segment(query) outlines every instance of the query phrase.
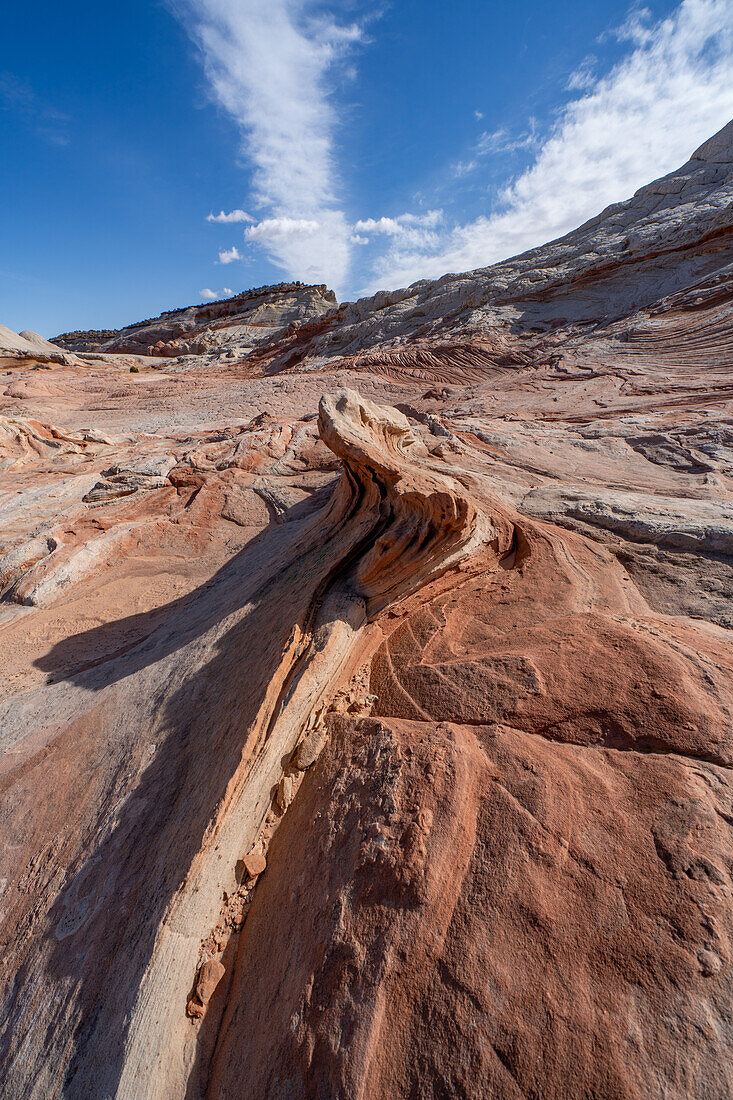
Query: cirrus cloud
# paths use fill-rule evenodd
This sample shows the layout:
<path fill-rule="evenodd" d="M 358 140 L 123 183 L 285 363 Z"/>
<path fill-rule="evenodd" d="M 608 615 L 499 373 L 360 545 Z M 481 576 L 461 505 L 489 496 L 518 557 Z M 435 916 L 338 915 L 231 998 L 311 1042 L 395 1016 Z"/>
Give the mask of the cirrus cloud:
<path fill-rule="evenodd" d="M 271 261 L 292 276 L 342 287 L 346 278 L 350 252 L 350 230 L 340 204 L 334 149 L 337 115 L 332 101 L 335 68 L 363 38 L 359 24 L 341 24 L 315 0 L 168 0 L 191 36 L 199 44 L 213 97 L 233 118 L 242 132 L 242 152 L 253 168 L 254 198 L 266 217 L 245 233 L 247 241 L 261 243 Z M 277 231 L 277 223 L 317 222 L 315 230 Z M 225 221 L 220 214 L 209 220 Z"/>

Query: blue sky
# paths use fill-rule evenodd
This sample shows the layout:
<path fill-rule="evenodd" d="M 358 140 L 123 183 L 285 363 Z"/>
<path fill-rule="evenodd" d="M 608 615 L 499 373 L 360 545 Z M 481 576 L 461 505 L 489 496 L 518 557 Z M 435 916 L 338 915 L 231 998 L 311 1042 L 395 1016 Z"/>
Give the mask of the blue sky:
<path fill-rule="evenodd" d="M 487 264 L 559 235 L 683 161 L 696 146 L 733 116 L 733 0 L 689 0 L 632 6 L 613 0 L 509 3 L 466 0 L 396 0 L 385 4 L 304 0 L 127 0 L 122 4 L 39 0 L 4 12 L 7 48 L 0 66 L 0 320 L 17 331 L 29 328 L 48 336 L 67 329 L 118 326 L 211 296 L 289 278 L 329 282 L 342 298 Z"/>

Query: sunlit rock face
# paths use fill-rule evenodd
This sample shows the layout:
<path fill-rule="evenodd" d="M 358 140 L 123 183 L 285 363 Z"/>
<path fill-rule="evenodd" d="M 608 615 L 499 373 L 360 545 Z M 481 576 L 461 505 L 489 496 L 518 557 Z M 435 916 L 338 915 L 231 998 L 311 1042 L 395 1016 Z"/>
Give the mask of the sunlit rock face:
<path fill-rule="evenodd" d="M 4 674 L 0 683 L 0 933 L 3 943 L 0 1091 L 6 1097 L 497 1097 L 722 1097 L 730 1095 L 733 630 L 733 124 L 702 146 L 686 165 L 558 241 L 496 266 L 340 306 L 325 287 L 280 286 L 164 315 L 116 333 L 70 333 L 53 344 L 0 327 L 0 616 Z"/>
<path fill-rule="evenodd" d="M 237 359 L 248 353 L 256 346 L 283 335 L 294 325 L 316 320 L 337 306 L 336 296 L 325 285 L 311 286 L 294 283 L 261 288 L 243 292 L 227 299 L 165 312 L 156 318 L 130 325 L 123 329 L 65 333 L 55 339 L 62 347 L 83 353 L 125 352 L 168 358 L 178 358 L 193 354 L 210 359 Z"/>

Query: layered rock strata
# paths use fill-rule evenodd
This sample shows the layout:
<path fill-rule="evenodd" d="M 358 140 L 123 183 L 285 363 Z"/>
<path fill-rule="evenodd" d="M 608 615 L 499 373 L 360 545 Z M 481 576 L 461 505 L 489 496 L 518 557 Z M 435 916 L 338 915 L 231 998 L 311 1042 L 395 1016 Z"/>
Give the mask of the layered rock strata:
<path fill-rule="evenodd" d="M 209 355 L 236 358 L 249 352 L 260 343 L 281 335 L 290 328 L 300 326 L 319 317 L 337 305 L 335 295 L 325 285 L 307 286 L 298 283 L 258 288 L 218 301 L 165 312 L 158 317 L 116 330 L 64 333 L 54 339 L 63 347 L 82 353 L 123 352 L 161 357 L 177 357 L 189 355 Z"/>

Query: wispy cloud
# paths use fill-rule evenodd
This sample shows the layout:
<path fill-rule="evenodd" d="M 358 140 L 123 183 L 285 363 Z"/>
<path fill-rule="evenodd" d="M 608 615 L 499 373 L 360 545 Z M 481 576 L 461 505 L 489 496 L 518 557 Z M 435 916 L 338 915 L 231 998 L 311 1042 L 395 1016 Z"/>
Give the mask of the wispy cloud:
<path fill-rule="evenodd" d="M 241 254 L 236 246 L 232 246 L 229 250 L 219 250 L 218 262 L 225 265 L 241 259 L 243 258 Z"/>
<path fill-rule="evenodd" d="M 49 144 L 60 147 L 68 145 L 70 140 L 70 125 L 71 119 L 69 115 L 43 102 L 27 81 L 8 72 L 0 73 L 0 109 L 14 114 L 18 117 L 43 140 Z"/>
<path fill-rule="evenodd" d="M 320 221 L 313 219 L 298 219 L 287 217 L 275 217 L 265 219 L 247 228 L 244 232 L 245 240 L 255 242 L 265 242 L 271 245 L 282 242 L 287 244 L 292 241 L 307 238 L 311 239 L 323 228 Z"/>
<path fill-rule="evenodd" d="M 628 41 L 636 45 L 643 45 L 652 41 L 654 33 L 652 26 L 652 14 L 650 9 L 636 2 L 631 7 L 623 24 L 608 31 L 605 37 L 613 37 L 621 41 Z"/>
<path fill-rule="evenodd" d="M 338 116 L 332 100 L 335 68 L 363 38 L 359 25 L 338 23 L 316 0 L 169 0 L 191 35 L 202 49 L 206 73 L 215 99 L 234 119 L 243 133 L 242 153 L 253 166 L 254 197 L 265 218 L 245 238 L 263 244 L 271 261 L 289 274 L 311 281 L 325 281 L 336 287 L 344 285 L 349 261 L 349 229 L 340 204 L 333 145 Z M 273 222 L 317 222 L 317 231 L 274 232 Z"/>
<path fill-rule="evenodd" d="M 256 219 L 241 209 L 236 209 L 230 212 L 221 211 L 217 214 L 210 213 L 206 218 L 206 221 L 226 224 L 243 222 L 248 223 L 254 222 Z"/>
<path fill-rule="evenodd" d="M 498 152 L 513 152 L 520 149 L 529 148 L 537 142 L 537 126 L 535 118 L 530 118 L 528 128 L 518 134 L 513 135 L 503 127 L 491 132 L 483 132 L 476 143 L 475 152 L 477 156 L 484 156 Z"/>
<path fill-rule="evenodd" d="M 478 165 L 478 161 L 474 159 L 466 161 L 459 161 L 454 163 L 451 168 L 452 175 L 457 178 L 461 178 L 469 175 L 474 172 Z"/>
<path fill-rule="evenodd" d="M 199 293 L 201 298 L 204 300 L 212 301 L 217 299 L 218 297 L 217 293 L 209 288 L 202 288 Z"/>
<path fill-rule="evenodd" d="M 566 84 L 566 90 L 571 91 L 585 91 L 592 90 L 596 82 L 597 78 L 595 74 L 596 58 L 591 55 L 583 60 L 580 66 L 570 74 Z"/>
<path fill-rule="evenodd" d="M 553 129 L 540 143 L 532 164 L 500 192 L 495 210 L 468 223 L 443 230 L 436 247 L 412 247 L 398 236 L 378 262 L 368 289 L 409 284 L 419 278 L 436 277 L 448 271 L 462 271 L 489 264 L 564 234 L 609 204 L 629 196 L 642 185 L 684 163 L 694 148 L 728 121 L 733 113 L 733 0 L 684 0 L 668 18 L 654 23 L 646 9 L 635 9 L 615 36 L 626 45 L 627 53 L 607 74 L 594 77 L 590 62 L 578 79 L 584 94 L 570 101 L 559 114 Z M 502 132 L 488 135 L 487 142 L 505 141 Z"/>
<path fill-rule="evenodd" d="M 467 177 L 480 169 L 485 158 L 499 154 L 510 154 L 531 149 L 537 146 L 539 140 L 537 122 L 531 116 L 528 125 L 521 133 L 513 134 L 503 127 L 481 133 L 470 151 L 470 159 L 458 161 L 452 165 L 451 174 L 456 178 Z"/>

